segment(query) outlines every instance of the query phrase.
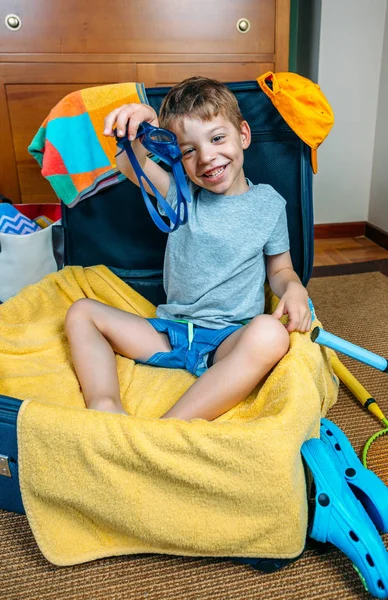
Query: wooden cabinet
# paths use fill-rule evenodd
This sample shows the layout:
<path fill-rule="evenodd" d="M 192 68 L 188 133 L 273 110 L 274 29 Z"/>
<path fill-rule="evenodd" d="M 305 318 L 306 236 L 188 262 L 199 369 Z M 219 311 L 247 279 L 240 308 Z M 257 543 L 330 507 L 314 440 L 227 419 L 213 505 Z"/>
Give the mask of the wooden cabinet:
<path fill-rule="evenodd" d="M 254 79 L 267 70 L 281 71 L 288 70 L 288 56 L 290 0 L 222 0 L 212 3 L 207 0 L 164 0 L 55 0 L 3 0 L 0 9 L 0 192 L 12 198 L 14 202 L 53 202 L 57 200 L 49 184 L 40 174 L 39 166 L 27 151 L 29 143 L 52 107 L 68 93 L 84 87 L 126 81 L 142 81 L 147 87 L 172 85 L 191 75 L 202 74 L 227 82 Z M 15 14 L 21 18 L 22 27 L 14 32 L 6 28 L 5 19 L 8 14 Z M 250 22 L 249 32 L 241 33 L 236 24 L 241 17 Z"/>

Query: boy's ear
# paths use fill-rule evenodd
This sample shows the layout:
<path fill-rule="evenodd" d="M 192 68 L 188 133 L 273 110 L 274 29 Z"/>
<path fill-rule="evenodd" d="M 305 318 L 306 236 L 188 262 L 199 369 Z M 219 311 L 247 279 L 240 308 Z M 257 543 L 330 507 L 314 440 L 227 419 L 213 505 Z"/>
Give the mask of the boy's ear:
<path fill-rule="evenodd" d="M 241 123 L 241 134 L 242 146 L 244 150 L 248 148 L 251 142 L 251 131 L 249 125 L 246 120 Z"/>

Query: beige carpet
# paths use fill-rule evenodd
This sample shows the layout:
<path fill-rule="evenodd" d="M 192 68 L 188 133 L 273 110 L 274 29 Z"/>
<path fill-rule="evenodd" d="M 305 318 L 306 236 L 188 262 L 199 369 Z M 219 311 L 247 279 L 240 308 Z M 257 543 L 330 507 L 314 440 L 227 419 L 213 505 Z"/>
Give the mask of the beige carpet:
<path fill-rule="evenodd" d="M 321 547 L 310 542 L 304 555 L 296 562 L 275 573 L 264 574 L 244 565 L 237 565 L 228 560 L 179 558 L 153 555 L 112 558 L 72 567 L 60 568 L 47 563 L 38 550 L 25 517 L 0 511 L 0 600 L 122 600 L 306 600 L 359 600 L 371 598 L 365 591 L 349 560 L 334 547 Z M 318 270 L 313 275 L 326 275 L 312 278 L 308 287 L 318 315 L 327 330 L 386 357 L 388 356 L 388 278 L 380 271 L 331 276 L 327 270 L 323 273 Z M 379 428 L 379 422 L 362 407 L 347 390 L 341 387 L 338 404 L 327 415 L 345 431 L 356 450 L 360 451 L 367 438 Z M 376 399 L 384 412 L 388 415 L 388 376 L 345 357 L 340 358 Z M 373 262 L 363 270 L 376 268 Z M 388 536 L 384 536 L 384 540 L 388 548 Z"/>

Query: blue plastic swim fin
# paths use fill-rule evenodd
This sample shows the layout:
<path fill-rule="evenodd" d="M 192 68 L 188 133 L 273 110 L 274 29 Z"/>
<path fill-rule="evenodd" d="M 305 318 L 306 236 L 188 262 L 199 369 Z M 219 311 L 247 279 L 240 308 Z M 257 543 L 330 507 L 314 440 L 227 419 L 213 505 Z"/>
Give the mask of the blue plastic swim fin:
<path fill-rule="evenodd" d="M 338 466 L 338 461 L 333 459 L 333 449 L 320 439 L 311 439 L 304 443 L 301 449 L 302 454 L 313 476 L 315 487 L 315 512 L 309 530 L 309 537 L 321 542 L 329 542 L 346 554 L 352 562 L 367 591 L 377 598 L 388 598 L 388 554 L 376 528 L 363 506 L 353 493 Z"/>
<path fill-rule="evenodd" d="M 324 417 L 321 421 L 321 427 L 320 438 L 332 449 L 333 461 L 337 462 L 338 467 L 349 486 L 352 491 L 364 507 L 366 511 L 378 530 L 382 533 L 388 533 L 388 488 L 378 476 L 372 471 L 364 467 L 344 432 L 335 424 Z"/>

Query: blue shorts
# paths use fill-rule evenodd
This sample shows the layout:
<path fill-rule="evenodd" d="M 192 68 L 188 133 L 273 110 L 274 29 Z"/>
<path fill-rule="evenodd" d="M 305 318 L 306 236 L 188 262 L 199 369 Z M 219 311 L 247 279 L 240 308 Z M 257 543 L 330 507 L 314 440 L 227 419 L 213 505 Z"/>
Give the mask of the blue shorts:
<path fill-rule="evenodd" d="M 221 343 L 231 334 L 242 327 L 243 325 L 235 325 L 226 327 L 222 329 L 212 329 L 190 324 L 166 319 L 154 318 L 147 319 L 154 328 L 159 332 L 167 334 L 171 347 L 171 351 L 165 352 L 158 352 L 153 355 L 146 361 L 135 360 L 139 363 L 161 367 L 170 368 L 179 368 L 187 370 L 198 377 L 206 371 L 213 363 L 209 364 L 209 354 L 212 359 L 216 350 Z M 192 328 L 193 336 L 190 341 L 190 328 Z"/>

